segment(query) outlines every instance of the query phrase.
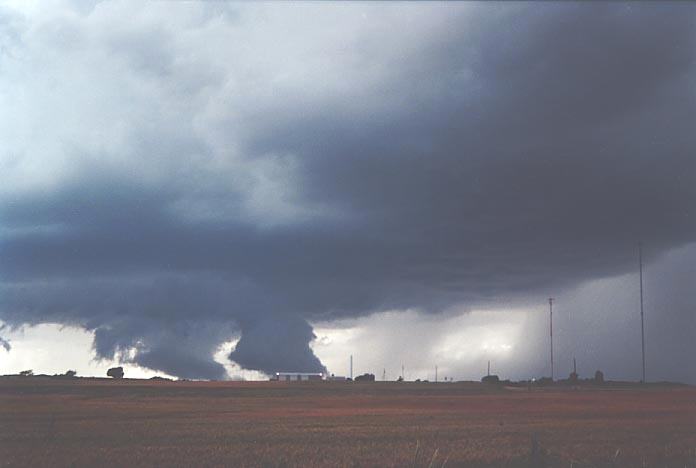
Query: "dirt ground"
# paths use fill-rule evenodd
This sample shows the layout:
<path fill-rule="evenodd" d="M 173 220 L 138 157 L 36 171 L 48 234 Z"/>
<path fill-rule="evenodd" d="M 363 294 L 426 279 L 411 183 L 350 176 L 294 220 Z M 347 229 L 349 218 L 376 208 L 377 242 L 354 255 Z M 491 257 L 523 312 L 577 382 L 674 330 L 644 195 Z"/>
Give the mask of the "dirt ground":
<path fill-rule="evenodd" d="M 390 466 L 555 467 L 696 467 L 696 387 L 667 386 L 535 389 L 491 387 L 476 383 L 224 382 L 178 382 L 133 380 L 24 378 L 0 377 L 0 466 Z"/>

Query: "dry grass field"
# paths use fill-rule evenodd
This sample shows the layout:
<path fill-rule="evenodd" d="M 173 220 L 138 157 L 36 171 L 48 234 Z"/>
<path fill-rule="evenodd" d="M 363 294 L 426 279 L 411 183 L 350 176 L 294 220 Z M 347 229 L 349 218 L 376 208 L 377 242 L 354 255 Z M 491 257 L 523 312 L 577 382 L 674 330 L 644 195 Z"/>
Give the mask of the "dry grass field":
<path fill-rule="evenodd" d="M 696 388 L 659 386 L 640 388 L 545 389 L 491 388 L 478 384 L 378 383 L 178 382 L 88 379 L 9 378 L 0 378 L 0 466 L 439 466 L 445 466 L 681 467 L 696 467 Z M 534 438 L 538 443 L 537 455 L 531 455 Z"/>

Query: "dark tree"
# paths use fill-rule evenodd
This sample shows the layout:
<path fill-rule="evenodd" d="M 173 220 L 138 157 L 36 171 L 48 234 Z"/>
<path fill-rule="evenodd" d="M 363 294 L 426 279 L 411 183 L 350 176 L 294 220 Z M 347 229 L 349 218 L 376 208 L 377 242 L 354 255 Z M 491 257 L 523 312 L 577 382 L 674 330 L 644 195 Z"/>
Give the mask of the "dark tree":
<path fill-rule="evenodd" d="M 365 374 L 357 376 L 356 376 L 354 380 L 357 381 L 366 381 L 373 382 L 375 381 L 375 377 L 374 374 L 366 373 Z"/>
<path fill-rule="evenodd" d="M 24 377 L 33 376 L 33 370 L 24 370 L 19 373 L 19 375 Z"/>
<path fill-rule="evenodd" d="M 117 367 L 108 369 L 107 374 L 107 376 L 117 379 L 120 379 L 124 377 L 124 374 L 123 367 Z"/>
<path fill-rule="evenodd" d="M 75 370 L 67 370 L 64 375 L 67 377 L 75 377 L 77 373 Z"/>

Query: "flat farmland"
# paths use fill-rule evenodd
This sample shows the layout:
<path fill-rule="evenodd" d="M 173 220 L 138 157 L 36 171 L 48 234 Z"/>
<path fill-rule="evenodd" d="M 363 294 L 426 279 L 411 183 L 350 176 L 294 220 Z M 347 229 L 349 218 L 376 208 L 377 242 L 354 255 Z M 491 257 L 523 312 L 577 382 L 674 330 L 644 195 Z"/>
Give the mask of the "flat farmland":
<path fill-rule="evenodd" d="M 183 382 L 91 379 L 11 378 L 0 378 L 0 465 L 6 466 L 444 466 L 491 467 L 495 466 L 632 467 L 696 467 L 696 387 L 661 386 L 567 389 L 494 388 L 475 383 L 377 383 Z"/>

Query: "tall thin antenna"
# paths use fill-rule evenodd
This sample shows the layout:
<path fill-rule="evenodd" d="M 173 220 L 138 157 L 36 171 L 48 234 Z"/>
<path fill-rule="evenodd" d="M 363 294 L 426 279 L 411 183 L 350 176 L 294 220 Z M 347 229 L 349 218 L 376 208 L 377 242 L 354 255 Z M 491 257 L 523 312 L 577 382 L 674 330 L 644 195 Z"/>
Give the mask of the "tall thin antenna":
<path fill-rule="evenodd" d="M 571 331 L 572 346 L 573 352 L 573 373 L 577 379 L 576 358 L 575 352 L 576 350 L 576 336 L 572 312 L 568 312 L 568 320 Z"/>
<path fill-rule="evenodd" d="M 641 382 L 645 383 L 646 379 L 645 350 L 644 316 L 643 291 L 643 275 L 642 252 L 642 245 L 643 244 L 639 243 L 639 270 L 640 292 L 640 305 L 641 327 L 641 338 L 642 360 L 642 378 Z"/>
<path fill-rule="evenodd" d="M 487 372 L 487 376 L 490 376 L 490 360 L 488 360 Z"/>
<path fill-rule="evenodd" d="M 553 348 L 553 311 L 552 307 L 554 298 L 549 298 L 550 322 L 550 349 L 551 371 L 551 380 L 554 381 L 554 369 Z"/>
<path fill-rule="evenodd" d="M 435 369 L 435 381 L 437 384 L 438 380 L 438 367 L 436 364 Z"/>
<path fill-rule="evenodd" d="M 404 371 L 404 366 L 402 363 L 401 370 L 402 370 L 401 374 L 402 380 L 405 380 Z"/>
<path fill-rule="evenodd" d="M 353 355 L 350 355 L 350 378 L 352 381 L 353 377 Z"/>
<path fill-rule="evenodd" d="M 383 368 L 382 381 L 386 381 L 386 368 Z"/>

